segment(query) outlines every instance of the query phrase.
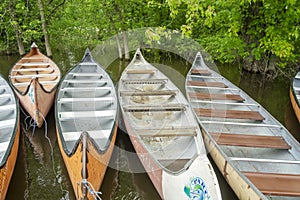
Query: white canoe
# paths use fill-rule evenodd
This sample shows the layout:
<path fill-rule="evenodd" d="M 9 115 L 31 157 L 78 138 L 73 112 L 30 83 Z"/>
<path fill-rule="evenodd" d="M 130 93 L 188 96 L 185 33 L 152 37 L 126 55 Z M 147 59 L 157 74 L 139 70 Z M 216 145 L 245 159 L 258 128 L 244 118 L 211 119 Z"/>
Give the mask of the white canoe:
<path fill-rule="evenodd" d="M 5 198 L 14 169 L 17 158 L 18 149 L 19 143 L 20 132 L 19 117 L 19 105 L 16 99 L 13 91 L 9 85 L 4 78 L 0 74 L 0 178 L 1 182 L 0 187 L 0 200 L 4 200 Z"/>
<path fill-rule="evenodd" d="M 77 199 L 87 198 L 93 199 L 96 197 L 90 192 L 93 187 L 97 193 L 100 189 L 105 173 L 111 157 L 117 133 L 118 107 L 118 103 L 114 85 L 109 76 L 102 67 L 93 60 L 91 52 L 87 49 L 82 61 L 70 70 L 62 80 L 57 93 L 55 104 L 55 112 L 58 142 L 62 156 L 64 161 Z"/>
<path fill-rule="evenodd" d="M 118 96 L 126 128 L 135 150 L 152 182 L 162 199 L 170 200 L 179 199 L 221 199 L 221 195 L 219 185 L 215 173 L 207 156 L 205 148 L 197 121 L 196 121 L 185 97 L 175 85 L 162 73 L 144 59 L 138 48 L 133 59 L 123 72 L 120 79 L 118 87 Z"/>
<path fill-rule="evenodd" d="M 196 57 L 186 79 L 186 91 L 188 99 L 200 124 L 205 141 L 209 152 L 226 180 L 240 199 L 249 199 L 253 200 L 260 199 L 300 199 L 300 148 L 299 144 L 289 132 L 273 117 L 260 105 L 251 98 L 244 92 L 216 72 L 208 68 L 199 52 Z"/>

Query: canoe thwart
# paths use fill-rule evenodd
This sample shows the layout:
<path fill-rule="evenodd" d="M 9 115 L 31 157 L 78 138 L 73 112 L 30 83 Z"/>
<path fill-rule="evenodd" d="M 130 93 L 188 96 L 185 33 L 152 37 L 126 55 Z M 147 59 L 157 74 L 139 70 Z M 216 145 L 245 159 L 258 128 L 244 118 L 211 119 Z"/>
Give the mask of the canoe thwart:
<path fill-rule="evenodd" d="M 192 132 L 159 132 L 151 133 L 143 132 L 139 134 L 141 138 L 142 137 L 172 137 L 189 136 L 193 136 L 193 137 L 197 135 L 196 131 Z"/>
<path fill-rule="evenodd" d="M 196 108 L 194 109 L 197 115 L 203 117 L 211 117 L 222 118 L 241 119 L 246 119 L 250 120 L 263 121 L 265 118 L 257 111 L 252 111 L 236 110 L 232 110 L 214 109 Z"/>
<path fill-rule="evenodd" d="M 187 106 L 182 104 L 176 104 L 172 105 L 168 104 L 170 105 L 164 105 L 158 106 L 160 105 L 138 106 L 124 106 L 123 108 L 125 112 L 147 112 L 156 111 L 160 112 L 165 111 L 185 111 Z"/>
<path fill-rule="evenodd" d="M 122 80 L 123 83 L 128 84 L 162 84 L 162 85 L 167 83 L 168 79 L 138 79 L 134 80 L 130 79 L 132 80 Z"/>
<path fill-rule="evenodd" d="M 229 87 L 222 82 L 215 82 L 199 81 L 188 81 L 187 84 L 191 86 L 195 86 L 210 87 L 226 88 Z"/>
<path fill-rule="evenodd" d="M 55 69 L 51 67 L 46 67 L 48 68 L 26 68 L 16 69 L 12 69 L 13 72 L 24 72 L 39 71 L 50 71 L 50 72 L 54 70 L 55 70 Z"/>
<path fill-rule="evenodd" d="M 20 63 L 21 66 L 27 67 L 42 66 L 48 66 L 51 64 L 47 62 L 27 62 L 25 63 Z"/>
<path fill-rule="evenodd" d="M 211 75 L 212 73 L 208 70 L 193 69 L 191 71 L 192 76 L 193 75 Z"/>
<path fill-rule="evenodd" d="M 120 91 L 120 95 L 123 96 L 153 96 L 168 95 L 175 96 L 178 92 L 178 90 L 158 90 L 156 91 Z"/>
<path fill-rule="evenodd" d="M 189 92 L 188 95 L 192 98 L 202 99 L 213 100 L 224 100 L 224 101 L 228 100 L 242 102 L 246 100 L 240 96 L 241 95 L 229 94 L 215 94 L 207 93 L 203 93 L 195 92 L 197 93 L 191 92 Z"/>
<path fill-rule="evenodd" d="M 288 196 L 292 196 L 299 197 L 300 195 L 299 184 L 300 186 L 300 175 L 298 174 L 282 174 L 272 173 L 252 172 L 243 172 L 244 175 L 263 193 L 267 195 Z"/>
<path fill-rule="evenodd" d="M 10 78 L 19 78 L 17 79 L 24 78 L 35 78 L 33 77 L 37 78 L 50 77 L 57 77 L 61 75 L 59 74 L 32 74 L 28 75 L 18 75 L 10 76 Z"/>
<path fill-rule="evenodd" d="M 240 134 L 220 133 L 210 133 L 210 134 L 215 140 L 219 145 L 239 146 L 248 147 L 255 147 L 268 148 L 287 149 L 291 149 L 291 146 L 288 144 L 286 142 L 281 136 L 271 136 L 251 135 L 247 134 L 247 135 Z"/>
<path fill-rule="evenodd" d="M 125 72 L 128 74 L 153 74 L 157 71 L 155 70 L 146 70 L 148 69 L 142 70 L 137 70 L 131 69 L 130 71 L 130 69 Z"/>
<path fill-rule="evenodd" d="M 66 120 L 83 119 L 87 118 L 104 117 L 114 117 L 115 115 L 115 111 L 113 110 L 107 110 L 103 111 L 86 111 L 68 112 L 59 112 L 58 115 L 60 120 Z"/>

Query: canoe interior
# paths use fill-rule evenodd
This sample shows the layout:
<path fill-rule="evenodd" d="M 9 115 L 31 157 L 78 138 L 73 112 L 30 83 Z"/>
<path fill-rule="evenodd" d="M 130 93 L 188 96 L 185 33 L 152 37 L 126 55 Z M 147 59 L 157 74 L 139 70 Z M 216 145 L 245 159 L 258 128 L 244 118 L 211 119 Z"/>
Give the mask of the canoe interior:
<path fill-rule="evenodd" d="M 31 81 L 35 77 L 41 85 L 45 92 L 50 92 L 55 89 L 59 82 L 61 75 L 60 71 L 57 65 L 49 58 L 40 52 L 37 47 L 33 45 L 30 52 L 18 61 L 13 67 L 10 72 L 9 77 L 10 80 L 17 92 L 21 94 L 26 94 Z"/>
<path fill-rule="evenodd" d="M 187 169 L 198 153 L 205 153 L 204 145 L 199 147 L 196 143 L 196 136 L 199 131 L 198 125 L 184 96 L 174 84 L 163 74 L 149 63 L 145 61 L 141 54 L 137 53 L 130 64 L 127 67 L 122 74 L 119 85 L 119 98 L 125 119 L 128 123 L 130 137 L 138 139 L 140 141 L 147 152 L 141 152 L 151 155 L 152 159 L 156 161 L 163 170 L 173 173 L 177 173 Z M 201 141 L 198 144 L 203 144 L 201 139 L 197 138 Z"/>
<path fill-rule="evenodd" d="M 15 137 L 16 130 L 18 126 L 18 113 L 17 102 L 14 94 L 8 83 L 6 81 L 1 75 L 0 78 L 0 167 L 2 167 L 5 163 L 10 152 L 13 141 Z"/>
<path fill-rule="evenodd" d="M 62 81 L 57 95 L 56 104 L 58 122 L 61 133 L 63 146 L 67 154 L 71 154 L 75 149 L 81 134 L 84 131 L 88 132 L 89 136 L 93 141 L 99 151 L 105 151 L 109 145 L 111 137 L 114 131 L 113 130 L 116 124 L 117 108 L 116 94 L 113 83 L 108 75 L 97 63 L 89 61 L 83 61 L 76 66 L 67 73 Z"/>
<path fill-rule="evenodd" d="M 240 89 L 231 83 L 223 77 L 206 66 L 202 58 L 201 54 L 198 53 L 191 69 L 187 76 L 186 87 L 188 98 L 204 131 L 215 144 L 226 160 L 230 162 L 243 178 L 246 173 L 276 174 L 282 174 L 299 176 L 300 172 L 300 145 L 286 129 L 260 105 L 256 102 Z M 293 191 L 289 192 L 278 190 L 274 188 L 273 192 L 267 192 L 262 190 L 264 194 L 281 199 L 291 199 L 294 195 L 299 196 L 300 194 L 294 194 Z M 258 183 L 253 182 L 250 187 L 257 186 Z M 239 138 L 243 138 L 248 141 L 239 141 Z M 300 178 L 295 181 L 300 185 Z M 274 178 L 273 184 L 276 184 L 276 178 Z M 267 140 L 264 143 L 259 140 Z M 298 86 L 300 87 L 300 82 L 297 82 Z M 287 184 L 290 182 L 285 179 Z M 211 84 L 217 82 L 220 84 Z M 220 83 L 224 83 L 223 87 Z M 259 179 L 263 181 L 267 179 Z M 264 184 L 268 184 L 266 180 Z"/>

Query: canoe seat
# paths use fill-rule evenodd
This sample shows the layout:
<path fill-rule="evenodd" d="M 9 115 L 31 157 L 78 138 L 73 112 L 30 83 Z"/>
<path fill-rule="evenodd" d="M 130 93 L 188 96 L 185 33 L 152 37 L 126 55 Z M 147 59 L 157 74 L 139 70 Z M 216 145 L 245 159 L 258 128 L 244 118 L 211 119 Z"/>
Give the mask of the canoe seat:
<path fill-rule="evenodd" d="M 154 127 L 148 128 L 140 127 L 136 127 L 135 130 L 140 131 L 176 131 L 191 132 L 195 131 L 197 128 L 193 126 L 172 126 L 168 127 L 160 127 L 156 128 Z"/>
<path fill-rule="evenodd" d="M 229 94 L 218 94 L 202 93 L 197 93 L 199 92 L 195 93 L 189 92 L 188 95 L 192 98 L 202 99 L 213 100 L 229 100 L 234 101 L 243 102 L 245 99 L 240 96 L 241 95 Z"/>
<path fill-rule="evenodd" d="M 69 74 L 74 76 L 75 77 L 97 77 L 102 78 L 103 76 L 103 74 L 95 73 L 69 73 Z"/>
<path fill-rule="evenodd" d="M 3 93 L 5 94 L 0 94 L 0 98 L 5 98 L 13 96 L 12 95 L 8 93 Z"/>
<path fill-rule="evenodd" d="M 48 58 L 34 57 L 24 57 L 20 59 L 23 60 L 27 62 L 41 62 L 46 63 L 44 62 L 48 63 L 49 61 L 49 59 Z"/>
<path fill-rule="evenodd" d="M 165 105 L 159 106 L 155 105 L 151 106 L 127 106 L 123 108 L 125 112 L 153 112 L 158 111 L 156 112 L 169 111 L 185 111 L 186 109 L 186 105 L 180 104 L 169 105 L 171 104 L 167 105 Z"/>
<path fill-rule="evenodd" d="M 12 69 L 12 72 L 24 72 L 39 71 L 51 71 L 56 70 L 54 68 L 50 67 L 46 68 L 26 68 L 16 69 Z"/>
<path fill-rule="evenodd" d="M 11 104 L 7 105 L 0 105 L 0 111 L 3 111 L 12 110 L 16 109 L 16 105 L 14 104 Z"/>
<path fill-rule="evenodd" d="M 94 62 L 83 62 L 78 65 L 91 66 L 99 66 Z"/>
<path fill-rule="evenodd" d="M 297 74 L 295 77 L 295 79 L 300 79 L 300 74 Z"/>
<path fill-rule="evenodd" d="M 53 81 L 39 81 L 40 84 L 45 85 L 51 85 L 55 84 L 59 82 L 60 81 L 57 80 Z M 14 83 L 12 84 L 16 87 L 21 86 L 19 87 L 26 86 L 27 86 L 31 83 L 29 82 L 23 82 L 19 83 Z"/>
<path fill-rule="evenodd" d="M 178 90 L 158 90 L 156 91 L 120 91 L 120 95 L 123 96 L 155 96 L 168 95 L 175 96 L 178 92 Z"/>
<path fill-rule="evenodd" d="M 97 139 L 108 139 L 110 135 L 111 131 L 110 129 L 106 130 L 99 130 L 87 131 L 90 137 L 96 140 Z M 78 131 L 74 132 L 63 132 L 63 136 L 65 141 L 75 141 L 79 139 L 82 133 L 82 131 Z"/>
<path fill-rule="evenodd" d="M 58 115 L 61 121 L 62 120 L 67 120 L 80 119 L 102 117 L 111 117 L 115 116 L 115 110 L 107 110 L 105 111 L 86 111 L 68 112 L 59 112 Z"/>
<path fill-rule="evenodd" d="M 300 91 L 300 87 L 293 86 L 295 87 L 292 88 L 296 91 Z"/>
<path fill-rule="evenodd" d="M 81 102 L 98 102 L 102 101 L 107 102 L 111 102 L 115 100 L 115 98 L 111 97 L 96 97 L 94 98 L 62 98 L 58 100 L 58 103 L 66 103 Z"/>
<path fill-rule="evenodd" d="M 197 108 L 195 109 L 194 109 L 198 116 L 205 117 L 227 118 L 236 119 L 245 119 L 252 120 L 263 121 L 265 118 L 257 111 L 252 111 L 236 110 L 232 110 L 214 109 Z"/>
<path fill-rule="evenodd" d="M 195 130 L 190 132 L 177 131 L 173 131 L 169 130 L 170 131 L 162 131 L 156 132 L 158 131 L 152 132 L 148 132 L 144 131 L 139 133 L 139 136 L 142 137 L 172 137 L 189 136 L 193 136 L 193 137 L 197 135 L 196 131 Z"/>
<path fill-rule="evenodd" d="M 61 75 L 59 74 L 32 74 L 28 75 L 20 75 L 10 76 L 10 78 L 16 78 L 20 79 L 25 78 L 31 78 L 36 77 L 36 78 L 51 77 L 56 77 Z"/>
<path fill-rule="evenodd" d="M 188 81 L 187 84 L 191 86 L 195 86 L 210 87 L 226 88 L 229 87 L 222 82 L 214 82 L 198 81 Z"/>
<path fill-rule="evenodd" d="M 0 152 L 5 152 L 7 149 L 9 145 L 9 141 L 5 141 L 7 142 L 0 142 Z M 8 139 L 8 138 L 7 137 L 7 139 Z"/>
<path fill-rule="evenodd" d="M 289 196 L 300 197 L 300 192 L 299 188 L 300 182 L 300 174 L 285 174 L 254 172 L 243 172 L 243 173 L 259 190 L 263 193 L 267 195 L 284 196 Z"/>
<path fill-rule="evenodd" d="M 81 92 L 90 92 L 102 90 L 108 90 L 108 91 L 112 90 L 112 87 L 63 87 L 65 88 L 61 88 L 60 91 L 76 92 L 80 91 Z"/>
<path fill-rule="evenodd" d="M 192 159 L 159 159 L 158 161 L 165 167 L 170 170 L 174 172 L 184 169 L 186 164 Z"/>
<path fill-rule="evenodd" d="M 146 70 L 148 69 L 142 70 L 135 70 L 131 69 L 133 70 L 127 70 L 126 73 L 129 74 L 153 74 L 157 71 L 153 70 Z"/>
<path fill-rule="evenodd" d="M 193 75 L 211 75 L 212 73 L 208 70 L 193 69 L 191 71 L 192 76 Z"/>
<path fill-rule="evenodd" d="M 137 79 L 135 80 L 123 80 L 122 79 L 123 83 L 128 84 L 162 84 L 162 85 L 167 83 L 168 79 Z"/>
<path fill-rule="evenodd" d="M 96 84 L 100 83 L 101 84 L 108 84 L 108 81 L 100 80 L 101 79 L 94 80 L 88 79 L 90 80 L 64 80 L 63 83 L 67 83 L 78 84 L 94 84 L 92 83 Z"/>
<path fill-rule="evenodd" d="M 41 66 L 49 66 L 50 64 L 51 63 L 43 62 L 27 62 L 25 63 L 20 63 L 20 65 L 26 67 Z"/>
<path fill-rule="evenodd" d="M 16 120 L 14 119 L 10 119 L 8 120 L 4 120 L 0 121 L 0 129 L 3 128 L 11 127 L 15 125 Z"/>
<path fill-rule="evenodd" d="M 237 146 L 250 147 L 268 148 L 285 149 L 291 149 L 291 146 L 288 144 L 286 142 L 281 136 L 271 136 L 251 135 L 238 134 L 222 133 L 210 133 L 211 135 L 219 145 Z"/>

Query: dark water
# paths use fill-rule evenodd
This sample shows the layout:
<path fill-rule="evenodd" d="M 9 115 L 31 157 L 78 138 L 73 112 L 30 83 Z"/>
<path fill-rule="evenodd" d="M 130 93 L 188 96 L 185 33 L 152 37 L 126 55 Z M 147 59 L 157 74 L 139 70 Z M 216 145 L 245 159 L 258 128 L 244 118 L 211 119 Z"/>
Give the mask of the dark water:
<path fill-rule="evenodd" d="M 30 122 L 27 118 L 26 122 L 24 113 L 21 122 L 22 131 L 17 162 L 7 196 L 7 199 L 46 199 L 50 200 L 67 199 L 74 199 L 74 194 L 57 143 L 55 130 L 54 109 L 52 109 L 46 118 L 47 122 L 47 132 L 43 126 L 40 130 L 26 127 Z M 125 152 L 133 152 L 133 148 L 127 136 L 122 130 L 122 125 L 118 132 L 116 144 L 118 148 L 114 152 L 112 157 L 110 166 L 116 166 L 122 164 L 122 168 L 127 170 L 118 170 L 114 167 L 109 167 L 106 174 L 101 190 L 103 200 L 114 199 L 130 200 L 134 199 L 141 200 L 158 200 L 160 199 L 149 178 L 146 173 L 133 173 L 134 169 L 143 167 L 136 156 L 133 163 L 132 158 L 129 160 Z M 300 136 L 300 127 L 290 103 L 289 96 L 289 88 L 290 80 L 286 79 L 270 81 L 264 81 L 262 77 L 258 75 L 253 75 L 245 73 L 242 76 L 236 66 L 220 66 L 219 70 L 221 74 L 245 91 L 262 105 L 277 119 L 287 127 L 295 137 L 299 140 Z M 174 83 L 182 90 L 184 90 L 185 75 L 190 67 L 185 62 L 178 58 L 154 60 L 146 56 L 146 58 L 149 62 L 160 63 L 155 65 L 162 71 L 171 78 Z M 84 50 L 81 50 L 75 53 L 69 53 L 54 54 L 53 60 L 60 66 L 62 73 L 66 73 L 70 67 L 74 65 L 81 60 Z M 18 56 L 4 56 L 0 58 L 0 73 L 6 78 L 10 68 L 20 57 Z M 106 70 L 111 76 L 113 80 L 117 83 L 122 71 L 126 65 L 126 62 L 121 63 L 117 60 L 109 65 Z M 216 168 L 222 192 L 223 199 L 227 200 L 237 199 L 232 191 Z"/>

